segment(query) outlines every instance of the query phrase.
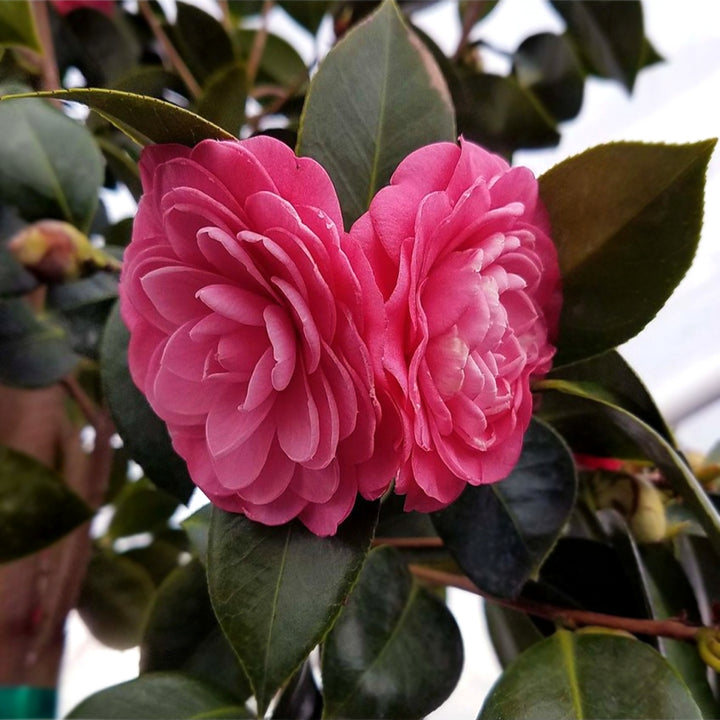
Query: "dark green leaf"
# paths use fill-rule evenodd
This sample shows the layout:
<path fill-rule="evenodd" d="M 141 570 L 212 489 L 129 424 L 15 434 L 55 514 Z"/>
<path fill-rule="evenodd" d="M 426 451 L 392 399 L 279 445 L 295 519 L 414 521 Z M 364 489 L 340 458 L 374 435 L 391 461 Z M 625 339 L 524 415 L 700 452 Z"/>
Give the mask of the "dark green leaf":
<path fill-rule="evenodd" d="M 632 639 L 601 634 L 575 634 L 561 629 L 555 635 L 531 647 L 508 668 L 489 693 L 478 719 L 512 718 L 516 720 L 532 718 L 537 720 L 563 718 L 682 718 L 686 719 L 702 717 L 687 688 L 672 667 L 656 652 L 646 644 Z"/>
<path fill-rule="evenodd" d="M 232 63 L 234 59 L 232 42 L 220 23 L 200 8 L 186 2 L 178 2 L 177 7 L 177 15 L 175 24 L 169 28 L 169 33 L 182 57 L 194 77 L 202 85 L 219 69 Z"/>
<path fill-rule="evenodd" d="M 326 57 L 312 81 L 302 116 L 297 148 L 300 155 L 308 155 L 319 161 L 328 172 L 337 190 L 345 222 L 348 227 L 365 211 L 378 189 L 387 183 L 400 161 L 415 149 L 433 142 L 455 140 L 454 113 L 450 96 L 440 71 L 430 54 L 406 25 L 392 0 L 387 0 L 377 12 L 345 36 Z"/>
<path fill-rule="evenodd" d="M 306 0 L 302 3 L 295 0 L 281 0 L 279 4 L 298 24 L 315 36 L 325 15 L 331 8 L 332 3 L 327 0 Z"/>
<path fill-rule="evenodd" d="M 64 332 L 60 327 L 34 315 L 27 302 L 21 299 L 0 300 L 0 383 L 8 385 L 31 388 L 45 386 L 55 383 L 75 367 L 79 357 L 73 353 Z"/>
<path fill-rule="evenodd" d="M 645 53 L 645 43 L 642 7 L 639 0 L 627 0 L 623 3 L 610 0 L 575 0 L 571 1 L 552 1 L 553 6 L 566 22 L 568 29 L 589 71 L 602 77 L 615 79 L 631 91 Z"/>
<path fill-rule="evenodd" d="M 206 564 L 208 540 L 210 520 L 212 512 L 212 506 L 208 503 L 180 523 L 187 534 L 194 555 L 199 559 L 201 563 Z"/>
<path fill-rule="evenodd" d="M 193 113 L 163 100 L 114 90 L 100 89 L 80 89 L 36 93 L 33 97 L 48 97 L 85 104 L 115 126 L 133 140 L 142 145 L 154 143 L 177 143 L 193 146 L 205 139 L 238 139 L 221 128 Z M 5 96 L 2 100 L 11 101 L 6 104 L 10 106 L 17 102 L 16 96 Z"/>
<path fill-rule="evenodd" d="M 62 479 L 56 472 L 29 456 L 6 447 L 0 446 L 0 562 L 7 562 L 32 553 L 52 544 L 83 523 L 91 517 L 91 511 L 83 501 L 65 485 Z"/>
<path fill-rule="evenodd" d="M 37 33 L 30 3 L 26 0 L 15 0 L 11 2 L 4 1 L 0 3 L 0 47 L 5 47 L 18 45 L 28 47 L 41 54 L 42 48 Z"/>
<path fill-rule="evenodd" d="M 251 693 L 247 680 L 231 647 L 219 627 L 210 603 L 205 570 L 197 559 L 173 571 L 165 580 L 158 590 L 147 624 L 141 647 L 140 669 L 142 673 L 172 670 L 182 671 L 215 683 L 234 695 L 236 702 L 245 700 Z"/>
<path fill-rule="evenodd" d="M 101 374 L 106 397 L 119 433 L 134 460 L 138 462 L 155 485 L 177 497 L 182 502 L 187 502 L 194 487 L 184 462 L 173 450 L 166 425 L 156 416 L 142 394 L 135 386 L 130 376 L 127 364 L 127 350 L 129 334 L 121 319 L 118 305 L 109 316 L 101 344 Z"/>
<path fill-rule="evenodd" d="M 233 696 L 209 683 L 182 673 L 170 672 L 143 675 L 136 679 L 107 688 L 96 693 L 82 702 L 69 714 L 67 718 L 95 718 L 99 720 L 126 720 L 131 717 L 158 720 L 189 719 L 221 708 L 237 705 Z M 218 717 L 212 714 L 204 717 Z"/>
<path fill-rule="evenodd" d="M 694 593 L 682 568 L 669 548 L 658 544 L 639 546 L 640 561 L 639 565 L 653 617 L 659 619 L 682 616 L 692 623 L 700 623 L 699 611 Z M 665 638 L 658 637 L 659 650 L 680 674 L 683 678 L 705 718 L 720 718 L 720 706 L 711 692 L 707 679 L 707 667 L 698 654 L 697 649 L 693 644 Z"/>
<path fill-rule="evenodd" d="M 598 428 L 608 426 L 633 443 L 637 450 L 637 457 L 650 460 L 694 512 L 716 550 L 720 554 L 720 516 L 697 479 L 669 443 L 651 427 L 630 413 L 602 397 L 591 392 L 582 384 L 556 380 L 548 380 L 544 390 L 564 393 L 566 406 L 571 410 L 575 421 L 581 423 L 592 433 Z M 610 450 L 599 447 L 591 453 L 612 458 L 614 453 Z"/>
<path fill-rule="evenodd" d="M 88 228 L 97 207 L 99 190 L 103 179 L 103 164 L 102 157 L 88 130 L 42 100 L 35 98 L 24 98 L 0 103 L 0 126 L 4 129 L 0 136 L 0 201 L 16 206 L 22 216 L 28 220 L 51 218 L 66 220 L 84 231 Z M 0 95 L 11 88 L 0 88 Z"/>
<path fill-rule="evenodd" d="M 556 364 L 568 363 L 594 355 L 614 347 L 634 336 L 654 317 L 684 275 L 694 256 L 701 228 L 705 172 L 715 141 L 708 141 L 676 146 L 622 142 L 598 146 L 558 164 L 540 178 L 541 196 L 549 212 L 562 275 L 564 300 Z"/>
<path fill-rule="evenodd" d="M 167 528 L 169 519 L 178 507 L 178 503 L 176 498 L 156 488 L 148 481 L 140 480 L 134 483 L 127 485 L 121 493 L 114 501 L 116 509 L 109 526 L 108 531 L 109 538 L 115 539 L 139 533 L 148 532 L 153 533 L 162 529 Z"/>
<path fill-rule="evenodd" d="M 481 144 L 491 150 L 508 157 L 517 149 L 550 147 L 558 144 L 560 137 L 553 120 L 532 94 L 523 88 L 514 78 L 484 73 L 474 74 L 460 74 L 453 97 L 456 103 L 458 130 L 467 139 Z"/>
<path fill-rule="evenodd" d="M 154 593 L 154 585 L 149 575 L 141 566 L 122 556 L 99 550 L 91 558 L 78 602 L 77 609 L 88 628 L 99 641 L 116 649 L 126 649 L 139 644 Z"/>
<path fill-rule="evenodd" d="M 611 350 L 598 356 L 553 370 L 548 376 L 548 379 L 568 380 L 577 383 L 593 383 L 596 394 L 601 394 L 609 401 L 633 414 L 650 426 L 671 444 L 675 443 L 671 432 L 648 391 L 642 381 L 617 351 Z"/>
<path fill-rule="evenodd" d="M 203 94 L 195 109 L 198 114 L 226 130 L 235 136 L 239 136 L 241 127 L 245 118 L 245 107 L 247 96 L 247 80 L 245 64 L 236 63 L 219 70 L 209 78 L 203 90 Z"/>
<path fill-rule="evenodd" d="M 252 686 L 261 716 L 280 685 L 290 678 L 310 652 L 322 639 L 334 622 L 361 569 L 377 519 L 378 504 L 358 502 L 350 518 L 341 525 L 336 537 L 324 538 L 313 535 L 297 521 L 284 526 L 272 527 L 257 524 L 242 515 L 235 515 L 213 508 L 208 553 L 208 577 L 211 599 L 219 622 L 239 657 Z"/>
<path fill-rule="evenodd" d="M 265 44 L 258 70 L 256 84 L 266 83 L 277 85 L 292 91 L 296 94 L 304 92 L 306 83 L 309 78 L 308 69 L 303 59 L 289 43 L 277 35 L 268 34 L 265 40 Z M 253 30 L 240 29 L 236 33 L 243 60 L 248 61 L 258 32 Z M 301 5 L 311 4 L 306 2 Z"/>
<path fill-rule="evenodd" d="M 0 245 L 0 299 L 23 295 L 31 291 L 37 287 L 38 283 L 34 276 L 29 273 L 15 258 L 12 254 L 4 245 Z"/>
<path fill-rule="evenodd" d="M 155 538 L 147 545 L 140 547 L 134 547 L 122 553 L 122 557 L 130 560 L 144 569 L 156 587 L 160 585 L 170 573 L 176 569 L 181 561 L 181 550 L 170 541 Z"/>
<path fill-rule="evenodd" d="M 536 626 L 526 614 L 486 601 L 484 605 L 485 617 L 491 641 L 496 654 L 503 668 L 507 667 L 515 658 L 536 643 L 544 638 Z"/>
<path fill-rule="evenodd" d="M 579 113 L 583 99 L 585 79 L 579 62 L 571 45 L 565 37 L 549 33 L 541 33 L 526 38 L 518 48 L 513 58 L 513 71 L 520 86 L 533 93 L 548 112 L 558 121 L 569 120 Z"/>
<path fill-rule="evenodd" d="M 325 701 L 324 718 L 412 718 L 424 716 L 439 706 L 452 692 L 459 678 L 463 663 L 462 639 L 452 614 L 438 597 L 420 586 L 412 577 L 396 549 L 385 546 L 371 552 L 343 612 L 327 638 L 323 649 L 322 664 L 323 689 Z"/>
<path fill-rule="evenodd" d="M 516 466 L 505 480 L 491 485 L 469 486 L 455 502 L 446 509 L 433 514 L 433 523 L 453 556 L 476 585 L 490 594 L 503 597 L 515 597 L 526 581 L 536 572 L 555 543 L 573 508 L 576 491 L 576 479 L 573 461 L 564 443 L 554 431 L 534 419 L 525 435 L 522 453 Z"/>
<path fill-rule="evenodd" d="M 231 706 L 223 707 L 200 713 L 193 716 L 191 720 L 236 720 L 246 718 L 255 718 L 255 715 L 250 712 L 245 706 L 236 706 Z"/>
<path fill-rule="evenodd" d="M 323 703 L 323 697 L 314 680 L 310 662 L 308 659 L 291 679 L 283 690 L 272 713 L 274 718 L 292 718 L 296 720 L 314 720 L 322 717 Z"/>

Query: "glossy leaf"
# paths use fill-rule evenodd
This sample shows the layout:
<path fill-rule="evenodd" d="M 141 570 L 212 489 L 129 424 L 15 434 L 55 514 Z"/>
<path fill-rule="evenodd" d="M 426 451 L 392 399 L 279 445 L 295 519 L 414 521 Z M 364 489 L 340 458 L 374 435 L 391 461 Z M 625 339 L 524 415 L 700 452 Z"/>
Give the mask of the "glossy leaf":
<path fill-rule="evenodd" d="M 235 136 L 239 136 L 241 127 L 245 118 L 245 108 L 247 97 L 247 73 L 245 65 L 241 63 L 236 63 L 220 69 L 209 78 L 203 90 L 203 94 L 195 109 L 197 113 Z"/>
<path fill-rule="evenodd" d="M 55 542 L 89 519 L 92 513 L 86 504 L 64 484 L 63 480 L 56 472 L 29 456 L 6 447 L 0 446 L 0 563 L 11 561 L 39 550 Z"/>
<path fill-rule="evenodd" d="M 13 386 L 31 388 L 42 387 L 55 383 L 75 367 L 79 358 L 71 349 L 65 332 L 58 326 L 34 314 L 24 299 L 0 300 L 0 383 Z"/>
<path fill-rule="evenodd" d="M 175 570 L 165 580 L 159 588 L 150 612 L 141 645 L 140 669 L 142 673 L 173 670 L 182 671 L 213 682 L 234 695 L 236 701 L 244 701 L 251 693 L 248 682 L 230 645 L 220 629 L 210 604 L 205 569 L 197 559 Z"/>
<path fill-rule="evenodd" d="M 536 720 L 563 718 L 682 718 L 686 719 L 702 717 L 687 688 L 672 667 L 655 651 L 646 644 L 633 639 L 602 634 L 574 634 L 565 630 L 560 630 L 551 637 L 533 646 L 510 666 L 493 687 L 480 712 L 479 720 L 487 720 L 505 717 L 521 720 L 532 718 Z"/>
<path fill-rule="evenodd" d="M 306 90 L 305 85 L 309 78 L 308 69 L 304 61 L 292 45 L 279 36 L 269 33 L 266 38 L 263 53 L 259 64 L 256 84 L 267 83 L 280 86 L 297 94 Z M 257 33 L 255 30 L 239 29 L 235 35 L 240 46 L 241 57 L 248 62 Z M 312 0 L 301 4 L 305 6 L 311 4 Z M 292 5 L 300 5 L 296 1 Z"/>
<path fill-rule="evenodd" d="M 185 462 L 174 452 L 166 426 L 154 413 L 144 397 L 132 381 L 127 364 L 127 352 L 129 333 L 121 319 L 118 305 L 108 319 L 101 344 L 101 375 L 106 397 L 118 431 L 133 459 L 142 466 L 147 476 L 159 487 L 184 502 L 188 500 L 194 487 L 187 470 Z"/>
<path fill-rule="evenodd" d="M 325 700 L 324 718 L 401 718 L 422 717 L 438 707 L 451 693 L 459 678 L 463 662 L 462 640 L 453 616 L 438 597 L 420 586 L 412 577 L 398 552 L 386 546 L 374 550 L 369 556 L 358 581 L 340 617 L 325 641 L 322 658 L 323 691 Z"/>
<path fill-rule="evenodd" d="M 0 47 L 25 46 L 37 52 L 42 52 L 29 0 L 15 0 L 11 2 L 0 2 Z"/>
<path fill-rule="evenodd" d="M 48 97 L 85 104 L 140 145 L 155 143 L 177 143 L 193 146 L 205 139 L 233 140 L 237 138 L 209 121 L 189 111 L 165 101 L 154 98 L 121 91 L 96 88 L 79 88 L 75 89 L 35 93 L 33 97 Z M 24 96 L 7 96 L 1 99 L 8 101 L 8 105 L 17 102 L 15 98 Z"/>
<path fill-rule="evenodd" d="M 680 616 L 685 617 L 691 623 L 700 623 L 699 612 L 693 591 L 683 570 L 670 549 L 660 544 L 640 546 L 639 551 L 640 561 L 639 565 L 647 596 L 654 618 L 662 619 Z M 700 657 L 695 646 L 690 643 L 659 637 L 658 642 L 660 651 L 680 674 L 690 690 L 704 717 L 709 718 L 720 717 L 720 706 L 712 693 L 707 680 L 707 667 Z"/>
<path fill-rule="evenodd" d="M 575 0 L 571 2 L 553 1 L 552 5 L 565 21 L 572 37 L 589 71 L 600 76 L 617 80 L 631 91 L 645 55 L 645 43 L 642 7 L 639 0 L 628 0 L 620 3 L 609 0 Z"/>
<path fill-rule="evenodd" d="M 0 126 L 4 129 L 0 136 L 0 201 L 15 206 L 26 220 L 53 218 L 68 221 L 84 231 L 88 228 L 98 204 L 98 192 L 103 180 L 103 162 L 102 157 L 88 130 L 42 100 L 34 98 L 8 100 L 5 96 L 0 104 Z M 0 88 L 0 95 L 11 88 Z"/>
<path fill-rule="evenodd" d="M 378 11 L 346 35 L 325 58 L 311 83 L 302 116 L 297 148 L 299 155 L 308 155 L 319 161 L 328 172 L 338 193 L 345 223 L 349 227 L 366 209 L 378 189 L 387 183 L 400 161 L 417 148 L 436 141 L 455 141 L 454 113 L 450 96 L 440 71 L 430 54 L 406 25 L 393 1 L 386 0 Z"/>
<path fill-rule="evenodd" d="M 38 285 L 38 281 L 16 260 L 14 256 L 4 245 L 0 244 L 0 299 L 23 295 L 35 289 Z"/>
<path fill-rule="evenodd" d="M 478 587 L 494 596 L 515 597 L 526 581 L 536 572 L 555 543 L 573 508 L 576 490 L 576 479 L 573 461 L 564 443 L 555 432 L 535 419 L 526 433 L 520 459 L 510 475 L 503 481 L 490 485 L 468 486 L 459 498 L 447 508 L 431 515 L 437 531 L 458 563 Z"/>
<path fill-rule="evenodd" d="M 132 484 L 128 484 L 114 501 L 115 511 L 108 528 L 108 536 L 114 540 L 120 537 L 146 532 L 152 533 L 167 528 L 169 519 L 177 508 L 178 503 L 176 498 L 156 488 L 148 481 L 140 480 Z"/>
<path fill-rule="evenodd" d="M 720 554 L 720 516 L 697 479 L 670 444 L 650 426 L 635 416 L 604 398 L 593 393 L 587 386 L 560 380 L 547 380 L 539 384 L 545 391 L 556 391 L 566 395 L 565 402 L 575 423 L 581 423 L 592 435 L 599 426 L 607 425 L 633 444 L 637 451 L 637 457 L 650 460 L 694 512 L 716 550 Z M 612 457 L 615 453 L 599 448 L 593 454 Z"/>
<path fill-rule="evenodd" d="M 536 643 L 543 639 L 543 636 L 527 614 L 487 601 L 484 604 L 485 618 L 491 642 L 500 663 L 505 668 L 523 652 Z"/>
<path fill-rule="evenodd" d="M 327 0 L 305 0 L 305 2 L 298 2 L 295 0 L 280 0 L 279 5 L 300 25 L 313 35 L 316 34 L 325 15 L 331 8 L 332 3 Z"/>
<path fill-rule="evenodd" d="M 188 3 L 180 2 L 177 6 L 177 15 L 175 23 L 169 28 L 169 33 L 182 57 L 194 77 L 203 85 L 216 71 L 234 62 L 234 56 L 231 40 L 221 24 L 212 16 L 200 8 Z"/>
<path fill-rule="evenodd" d="M 250 681 L 261 715 L 277 690 L 296 671 L 315 645 L 320 642 L 334 622 L 361 569 L 377 518 L 377 504 L 359 502 L 348 520 L 341 525 L 336 536 L 328 538 L 316 537 L 296 521 L 283 526 L 273 527 L 257 524 L 242 515 L 235 515 L 213 508 L 208 551 L 208 579 L 212 603 L 220 624 L 236 652 Z"/>
<path fill-rule="evenodd" d="M 205 565 L 207 560 L 207 552 L 210 520 L 212 513 L 212 504 L 206 504 L 194 513 L 183 520 L 181 524 L 186 533 L 193 552 L 200 562 Z"/>
<path fill-rule="evenodd" d="M 598 146 L 558 164 L 540 178 L 541 196 L 549 212 L 563 280 L 563 302 L 556 365 L 580 360 L 613 348 L 637 334 L 657 313 L 682 278 L 692 261 L 698 242 L 702 216 L 705 173 L 715 140 L 684 145 L 665 145 L 621 142 Z"/>
<path fill-rule="evenodd" d="M 149 544 L 127 550 L 122 553 L 122 557 L 130 560 L 144 569 L 156 587 L 160 586 L 169 574 L 173 572 L 184 559 L 182 555 L 183 551 L 171 542 L 162 538 L 164 534 L 160 533 Z"/>
<path fill-rule="evenodd" d="M 77 608 L 84 622 L 96 638 L 106 645 L 116 649 L 126 649 L 139 644 L 154 593 L 154 585 L 149 575 L 141 566 L 122 556 L 110 552 L 98 551 L 91 558 L 78 602 Z"/>
<path fill-rule="evenodd" d="M 232 695 L 207 682 L 185 674 L 168 672 L 143 675 L 136 679 L 101 690 L 83 701 L 69 713 L 68 719 L 93 718 L 100 720 L 125 720 L 132 717 L 140 717 L 149 720 L 157 720 L 188 719 L 229 706 L 237 706 Z M 211 714 L 204 717 L 216 717 Z"/>
<path fill-rule="evenodd" d="M 569 41 L 563 36 L 550 33 L 541 33 L 526 38 L 517 49 L 513 57 L 513 72 L 520 86 L 532 92 L 548 112 L 559 121 L 568 120 L 577 116 L 582 105 L 585 79 L 581 66 Z"/>

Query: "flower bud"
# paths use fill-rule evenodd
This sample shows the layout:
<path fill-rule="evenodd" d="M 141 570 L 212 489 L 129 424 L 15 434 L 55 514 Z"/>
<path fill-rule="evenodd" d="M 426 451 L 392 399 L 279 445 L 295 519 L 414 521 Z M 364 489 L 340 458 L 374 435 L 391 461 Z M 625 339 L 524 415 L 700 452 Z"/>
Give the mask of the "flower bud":
<path fill-rule="evenodd" d="M 8 244 L 8 248 L 19 262 L 43 282 L 59 282 L 76 279 L 92 269 L 118 269 L 117 263 L 92 245 L 86 235 L 67 222 L 52 220 L 42 220 L 25 228 L 14 236 Z"/>
<path fill-rule="evenodd" d="M 697 630 L 696 639 L 698 651 L 701 658 L 706 664 L 717 672 L 720 672 L 720 628 L 714 627 L 704 627 Z"/>

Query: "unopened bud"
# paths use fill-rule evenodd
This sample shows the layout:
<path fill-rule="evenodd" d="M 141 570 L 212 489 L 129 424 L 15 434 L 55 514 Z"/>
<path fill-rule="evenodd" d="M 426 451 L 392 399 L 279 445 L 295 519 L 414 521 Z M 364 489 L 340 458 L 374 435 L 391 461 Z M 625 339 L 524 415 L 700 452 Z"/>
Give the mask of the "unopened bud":
<path fill-rule="evenodd" d="M 710 667 L 720 673 L 720 628 L 714 627 L 703 627 L 698 630 L 695 637 L 699 654 L 702 660 Z"/>
<path fill-rule="evenodd" d="M 659 542 L 666 539 L 668 530 L 667 520 L 662 495 L 654 485 L 644 478 L 626 474 L 598 472 L 593 475 L 590 484 L 595 502 L 599 509 L 612 508 L 624 516 L 635 540 L 640 543 L 648 543 Z"/>
<path fill-rule="evenodd" d="M 8 248 L 19 262 L 43 282 L 58 282 L 75 279 L 95 269 L 118 269 L 117 262 L 92 245 L 87 236 L 68 223 L 54 220 L 43 220 L 28 226 L 14 236 L 8 244 Z"/>

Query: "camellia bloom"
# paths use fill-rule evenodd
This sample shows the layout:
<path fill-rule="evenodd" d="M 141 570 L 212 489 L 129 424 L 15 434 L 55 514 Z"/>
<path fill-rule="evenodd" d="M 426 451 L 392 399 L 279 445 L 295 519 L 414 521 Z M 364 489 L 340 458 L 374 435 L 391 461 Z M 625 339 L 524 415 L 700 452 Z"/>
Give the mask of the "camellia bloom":
<path fill-rule="evenodd" d="M 528 168 L 510 168 L 504 160 L 462 139 L 459 145 L 444 142 L 420 148 L 400 163 L 389 186 L 379 191 L 368 210 L 355 224 L 350 233 L 363 245 L 385 299 L 388 321 L 384 363 L 392 384 L 391 391 L 404 423 L 405 455 L 394 489 L 406 497 L 405 508 L 426 511 L 441 509 L 456 499 L 467 483 L 475 485 L 494 482 L 507 476 L 517 461 L 532 412 L 530 380 L 549 371 L 560 306 L 559 272 L 555 248 L 549 237 L 549 222 L 538 197 L 538 184 Z"/>
<path fill-rule="evenodd" d="M 143 191 L 121 277 L 121 312 L 130 331 L 129 364 L 133 379 L 168 427 L 175 449 L 186 460 L 192 479 L 216 505 L 266 524 L 281 524 L 297 516 L 316 535 L 333 534 L 360 494 L 371 500 L 385 492 L 399 463 L 400 426 L 395 411 L 383 414 L 384 390 L 374 385 L 374 376 L 382 377 L 380 336 L 384 325 L 382 299 L 362 250 L 343 233 L 339 203 L 328 175 L 312 158 L 297 158 L 289 148 L 273 138 L 259 137 L 243 141 L 204 141 L 191 150 L 181 145 L 158 145 L 145 148 L 140 163 Z"/>

